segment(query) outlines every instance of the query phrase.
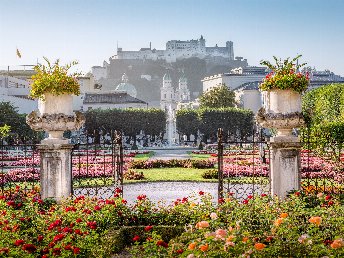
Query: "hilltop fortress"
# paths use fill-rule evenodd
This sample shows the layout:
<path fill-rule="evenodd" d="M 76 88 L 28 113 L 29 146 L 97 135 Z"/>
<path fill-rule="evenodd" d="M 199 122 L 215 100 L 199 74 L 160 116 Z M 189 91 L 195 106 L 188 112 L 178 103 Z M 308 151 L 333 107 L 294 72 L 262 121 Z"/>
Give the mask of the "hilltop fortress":
<path fill-rule="evenodd" d="M 173 87 L 177 87 L 177 81 L 183 74 L 188 80 L 188 88 L 191 94 L 191 99 L 197 98 L 202 90 L 202 83 L 201 81 L 204 77 L 227 72 L 235 68 L 248 66 L 247 60 L 242 57 L 235 57 L 233 43 L 232 41 L 227 41 L 224 46 L 220 46 L 216 45 L 212 47 L 206 46 L 206 41 L 202 35 L 199 39 L 193 40 L 171 40 L 166 43 L 166 49 L 162 50 L 152 49 L 151 45 L 147 48 L 142 48 L 137 51 L 125 51 L 121 48 L 117 46 L 117 52 L 113 55 L 109 57 L 108 61 L 104 60 L 102 66 L 92 66 L 92 74 L 97 84 L 101 86 L 102 90 L 112 90 L 119 84 L 124 73 L 129 77 L 131 83 L 136 86 L 137 95 L 151 106 L 158 106 L 160 101 L 160 87 L 161 89 L 164 74 L 169 73 L 172 80 Z"/>
<path fill-rule="evenodd" d="M 187 58 L 196 57 L 203 59 L 207 57 L 221 57 L 225 58 L 229 60 L 234 60 L 233 41 L 227 41 L 225 47 L 217 47 L 217 43 L 215 47 L 206 47 L 205 40 L 202 35 L 200 38 L 201 39 L 184 41 L 178 40 L 171 40 L 166 43 L 166 50 L 151 49 L 151 43 L 149 48 L 142 48 L 138 51 L 123 51 L 122 48 L 117 48 L 117 54 L 113 56 L 113 59 L 126 59 L 155 60 L 164 60 L 168 63 L 176 62 L 178 60 Z"/>

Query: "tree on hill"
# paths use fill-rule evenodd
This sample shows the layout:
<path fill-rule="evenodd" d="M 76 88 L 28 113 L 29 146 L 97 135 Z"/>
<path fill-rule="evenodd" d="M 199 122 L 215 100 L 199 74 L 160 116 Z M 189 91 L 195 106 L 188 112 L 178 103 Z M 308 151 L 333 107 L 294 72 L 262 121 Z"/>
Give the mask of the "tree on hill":
<path fill-rule="evenodd" d="M 234 107 L 236 106 L 235 97 L 235 93 L 228 88 L 225 84 L 221 84 L 203 93 L 200 97 L 200 108 L 221 108 Z"/>

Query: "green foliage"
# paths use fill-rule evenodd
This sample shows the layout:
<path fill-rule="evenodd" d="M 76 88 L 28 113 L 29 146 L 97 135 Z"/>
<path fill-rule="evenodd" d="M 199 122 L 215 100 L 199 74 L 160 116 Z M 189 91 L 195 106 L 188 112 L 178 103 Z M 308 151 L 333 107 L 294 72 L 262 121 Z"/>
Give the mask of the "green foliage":
<path fill-rule="evenodd" d="M 1 137 L 8 136 L 19 136 L 17 137 L 24 140 L 24 138 L 29 139 L 29 138 L 34 139 L 40 139 L 40 137 L 41 133 L 38 133 L 32 130 L 26 123 L 26 114 L 19 114 L 16 108 L 9 102 L 0 102 L 0 127 L 4 127 L 6 125 L 12 129 L 8 132 L 6 128 L 8 135 L 4 135 Z"/>
<path fill-rule="evenodd" d="M 218 170 L 216 169 L 210 169 L 212 170 L 207 170 L 202 173 L 202 177 L 205 179 L 217 179 L 218 177 Z"/>
<path fill-rule="evenodd" d="M 253 126 L 253 119 L 254 115 L 252 111 L 234 108 L 223 108 L 219 109 L 203 109 L 199 110 L 199 114 L 201 122 L 200 131 L 204 134 L 209 136 L 217 134 L 217 129 L 221 127 L 226 134 L 225 136 L 230 135 L 237 137 L 243 138 L 251 135 Z"/>
<path fill-rule="evenodd" d="M 225 84 L 220 84 L 203 93 L 199 98 L 200 102 L 200 108 L 221 108 L 234 107 L 236 103 L 235 100 L 235 93 L 228 88 Z"/>
<path fill-rule="evenodd" d="M 252 134 L 253 120 L 254 115 L 252 111 L 248 110 L 226 107 L 228 108 L 206 108 L 195 110 L 179 110 L 176 115 L 176 120 L 177 128 L 178 132 L 188 135 L 192 134 L 197 135 L 198 130 L 207 137 L 216 136 L 218 128 L 223 128 L 224 132 L 230 135 L 238 137 L 246 137 Z"/>
<path fill-rule="evenodd" d="M 343 257 L 344 253 L 344 219 L 342 215 L 344 211 L 343 199 L 322 194 L 313 195 L 297 192 L 291 194 L 283 200 L 266 196 L 250 196 L 245 202 L 230 197 L 222 200 L 220 205 L 214 203 L 212 196 L 203 192 L 176 200 L 170 205 L 155 204 L 144 195 L 139 195 L 133 205 L 128 205 L 124 199 L 117 197 L 102 200 L 81 196 L 74 198 L 68 198 L 59 203 L 39 199 L 38 192 L 25 193 L 18 189 L 15 196 L 0 196 L 1 224 L 0 255 L 6 257 L 41 257 L 44 253 L 49 257 L 55 256 L 66 257 L 112 257 L 114 252 L 119 252 L 126 246 L 134 243 L 131 250 L 135 257 L 186 257 L 192 254 L 199 257 L 238 257 L 247 254 L 256 257 L 306 257 Z M 313 222 L 316 217 L 321 219 L 318 224 Z M 257 249 L 257 243 L 265 244 Z M 208 248 L 200 247 L 208 244 Z"/>
<path fill-rule="evenodd" d="M 343 148 L 344 138 L 344 84 L 332 84 L 330 85 L 325 85 L 316 89 L 307 92 L 303 98 L 303 104 L 302 108 L 307 127 L 302 130 L 302 135 L 306 143 L 309 142 L 312 148 L 322 153 L 330 153 L 334 159 L 340 161 L 340 153 Z"/>
<path fill-rule="evenodd" d="M 176 116 L 176 126 L 177 130 L 180 135 L 192 135 L 190 134 L 197 135 L 198 130 L 200 122 L 198 115 L 197 110 L 187 109 L 181 109 L 177 111 Z"/>
<path fill-rule="evenodd" d="M 115 241 L 112 246 L 113 248 L 113 252 L 117 253 L 121 251 L 126 247 L 136 242 L 132 239 L 136 236 L 140 237 L 137 243 L 146 241 L 146 239 L 152 235 L 152 231 L 159 235 L 161 239 L 167 242 L 171 239 L 179 235 L 184 231 L 184 227 L 178 226 L 177 227 L 173 226 L 165 226 L 161 225 L 159 226 L 154 226 L 148 231 L 146 226 L 124 226 L 117 230 L 112 232 L 111 235 L 115 236 Z"/>
<path fill-rule="evenodd" d="M 78 63 L 76 60 L 64 66 L 60 66 L 58 58 L 53 64 L 45 57 L 44 58 L 47 64 L 46 65 L 40 64 L 36 65 L 33 69 L 37 72 L 31 78 L 32 81 L 31 86 L 30 97 L 43 99 L 43 95 L 46 93 L 50 93 L 54 95 L 69 94 L 80 95 L 80 86 L 77 80 L 77 76 L 81 73 L 76 73 L 68 74 L 70 68 Z"/>
<path fill-rule="evenodd" d="M 1 126 L 0 129 L 0 138 L 2 138 L 8 136 L 11 129 L 11 127 L 5 124 L 6 125 Z"/>
<path fill-rule="evenodd" d="M 298 54 L 298 56 L 292 59 L 288 58 L 283 61 L 274 56 L 275 64 L 276 65 L 272 64 L 268 61 L 261 61 L 260 64 L 265 65 L 273 71 L 265 77 L 259 87 L 261 90 L 266 91 L 276 89 L 286 90 L 288 89 L 293 90 L 300 93 L 304 92 L 308 88 L 309 80 L 308 76 L 298 72 L 299 68 L 307 64 L 306 63 L 300 64 L 296 64 L 297 60 L 302 56 Z"/>
<path fill-rule="evenodd" d="M 85 128 L 89 133 L 94 131 L 105 130 L 106 132 L 110 132 L 116 130 L 124 132 L 125 135 L 132 136 L 136 136 L 142 129 L 146 135 L 156 136 L 164 132 L 165 128 L 165 112 L 159 109 L 151 108 L 149 109 L 112 109 L 102 110 L 98 109 L 87 111 L 85 115 L 86 119 Z"/>

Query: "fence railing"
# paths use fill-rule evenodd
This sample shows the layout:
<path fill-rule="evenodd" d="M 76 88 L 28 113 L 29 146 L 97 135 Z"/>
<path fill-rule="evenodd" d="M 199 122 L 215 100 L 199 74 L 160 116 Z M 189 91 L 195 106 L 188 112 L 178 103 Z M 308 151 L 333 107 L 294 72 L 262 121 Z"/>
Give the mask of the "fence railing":
<path fill-rule="evenodd" d="M 248 139 L 239 141 L 223 140 L 222 129 L 218 129 L 218 176 L 219 180 L 218 193 L 219 198 L 223 198 L 227 195 L 231 195 L 237 198 L 242 199 L 259 194 L 268 194 L 270 190 L 270 182 L 269 178 L 270 172 L 270 154 L 268 144 L 259 132 L 253 132 L 252 136 Z"/>
<path fill-rule="evenodd" d="M 28 140 L 10 137 L 7 137 L 0 140 L 0 195 L 14 195 L 18 191 L 19 187 L 25 195 L 39 186 L 40 172 L 40 159 L 36 144 L 32 140 Z"/>
<path fill-rule="evenodd" d="M 75 144 L 72 154 L 72 171 L 73 179 L 72 181 L 73 195 L 77 196 L 81 195 L 94 196 L 101 198 L 108 198 L 116 194 L 121 194 L 123 189 L 123 154 L 122 137 L 120 133 L 115 132 L 108 135 L 107 138 L 99 143 L 92 143 L 95 142 L 89 138 L 92 136 L 86 135 L 86 143 L 79 143 Z M 96 137 L 93 133 L 92 138 Z"/>

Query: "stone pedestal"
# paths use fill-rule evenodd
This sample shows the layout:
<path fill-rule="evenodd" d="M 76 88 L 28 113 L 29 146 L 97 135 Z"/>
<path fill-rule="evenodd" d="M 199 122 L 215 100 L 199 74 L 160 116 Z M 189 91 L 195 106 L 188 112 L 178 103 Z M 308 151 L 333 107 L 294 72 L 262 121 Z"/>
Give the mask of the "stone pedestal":
<path fill-rule="evenodd" d="M 73 113 L 72 96 L 66 94 L 57 96 L 47 93 L 44 98 L 44 101 L 39 99 L 39 111 L 32 111 L 26 118 L 27 123 L 33 130 L 49 132 L 48 138 L 42 140 L 38 148 L 40 152 L 41 162 L 40 167 L 41 199 L 49 198 L 53 198 L 59 202 L 64 198 L 69 197 L 72 193 L 71 151 L 74 146 L 70 144 L 68 139 L 63 138 L 63 132 L 67 130 L 77 130 L 85 123 L 85 116 L 80 112 Z"/>
<path fill-rule="evenodd" d="M 38 147 L 40 154 L 41 161 L 40 168 L 41 196 L 42 199 L 49 198 L 53 198 L 58 202 L 65 198 L 69 197 L 72 193 L 72 182 L 71 159 L 71 151 L 74 145 L 70 144 L 41 144 Z"/>
<path fill-rule="evenodd" d="M 300 153 L 301 144 L 298 137 L 283 137 L 277 136 L 270 139 L 271 163 L 271 173 L 270 177 L 271 181 L 271 194 L 276 195 L 281 198 L 286 197 L 287 193 L 292 190 L 296 190 L 300 189 L 300 185 L 301 175 L 299 170 L 301 166 Z"/>

